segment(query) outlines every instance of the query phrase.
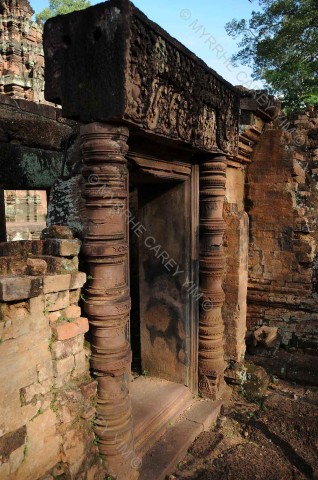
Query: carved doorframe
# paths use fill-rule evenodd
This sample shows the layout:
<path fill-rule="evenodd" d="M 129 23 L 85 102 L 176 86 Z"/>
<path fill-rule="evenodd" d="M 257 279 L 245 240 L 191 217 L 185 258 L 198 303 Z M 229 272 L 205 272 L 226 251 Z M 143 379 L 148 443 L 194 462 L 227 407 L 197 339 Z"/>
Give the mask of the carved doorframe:
<path fill-rule="evenodd" d="M 187 202 L 191 206 L 190 215 L 190 219 L 191 229 L 189 259 L 190 265 L 189 292 L 188 315 L 189 320 L 188 357 L 189 367 L 187 370 L 187 386 L 195 395 L 198 391 L 198 359 L 199 353 L 198 348 L 199 326 L 199 301 L 198 297 L 199 287 L 199 179 L 200 175 L 199 170 L 199 165 L 191 161 L 191 155 L 189 152 L 189 161 L 167 161 L 162 158 L 143 154 L 144 153 L 129 150 L 127 157 L 130 162 L 134 162 L 144 173 L 150 174 L 162 180 L 167 181 L 189 182 L 188 197 Z"/>

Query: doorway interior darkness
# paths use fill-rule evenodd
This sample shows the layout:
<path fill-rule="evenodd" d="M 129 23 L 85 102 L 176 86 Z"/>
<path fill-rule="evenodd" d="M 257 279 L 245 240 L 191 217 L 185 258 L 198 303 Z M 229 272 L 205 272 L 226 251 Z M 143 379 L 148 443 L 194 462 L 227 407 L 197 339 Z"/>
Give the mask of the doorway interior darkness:
<path fill-rule="evenodd" d="M 193 214 L 196 209 L 193 187 L 192 174 L 183 180 L 160 179 L 144 173 L 132 165 L 130 175 L 131 180 L 128 219 L 130 226 L 130 284 L 132 303 L 130 329 L 130 335 L 133 354 L 132 368 L 134 372 L 188 386 L 193 393 L 197 391 L 197 363 L 194 359 L 197 355 L 197 307 L 196 294 L 198 266 L 192 251 L 197 248 L 196 242 L 197 220 Z"/>

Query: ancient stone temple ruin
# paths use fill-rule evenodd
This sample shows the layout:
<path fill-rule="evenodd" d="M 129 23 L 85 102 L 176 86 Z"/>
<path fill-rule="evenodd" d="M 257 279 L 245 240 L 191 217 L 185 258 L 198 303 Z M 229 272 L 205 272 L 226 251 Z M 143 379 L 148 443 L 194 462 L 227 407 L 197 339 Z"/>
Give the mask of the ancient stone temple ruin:
<path fill-rule="evenodd" d="M 42 43 L 42 26 L 32 20 L 33 11 L 30 6 L 28 0 L 2 0 L 0 4 L 0 12 L 1 16 L 0 25 L 0 71 L 1 75 L 0 88 L 0 92 L 16 97 L 23 98 L 34 101 L 43 100 L 44 83 L 43 80 L 44 58 Z"/>
<path fill-rule="evenodd" d="M 230 391 L 227 383 L 242 364 L 246 350 L 245 337 L 264 327 L 277 328 L 271 355 L 282 345 L 305 348 L 308 355 L 317 347 L 316 221 L 316 172 L 318 112 L 314 109 L 287 122 L 279 116 L 279 104 L 266 94 L 233 87 L 165 31 L 148 19 L 129 0 L 110 0 L 85 10 L 49 20 L 44 27 L 45 98 L 63 109 L 0 95 L 2 202 L 0 223 L 3 242 L 0 246 L 0 373 L 2 410 L 0 414 L 0 479 L 103 479 L 109 475 L 120 480 L 165 478 L 186 452 L 194 438 L 212 425 Z M 42 192 L 48 204 L 46 226 L 38 239 L 8 242 L 8 191 Z M 3 2 L 2 24 L 10 15 L 21 20 L 21 4 Z M 274 200 L 282 215 L 273 217 L 271 206 Z"/>

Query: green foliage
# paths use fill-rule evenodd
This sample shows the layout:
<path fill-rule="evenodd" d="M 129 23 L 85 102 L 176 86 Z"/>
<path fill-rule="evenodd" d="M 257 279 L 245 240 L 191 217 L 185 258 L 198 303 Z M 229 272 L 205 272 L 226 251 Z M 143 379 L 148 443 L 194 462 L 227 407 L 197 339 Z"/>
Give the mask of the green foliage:
<path fill-rule="evenodd" d="M 25 394 L 22 388 L 20 391 L 20 403 L 21 407 L 26 405 Z"/>
<path fill-rule="evenodd" d="M 60 315 L 60 316 L 55 323 L 58 325 L 65 323 L 71 323 L 75 322 L 76 318 L 70 318 L 63 316 L 65 315 Z"/>
<path fill-rule="evenodd" d="M 29 452 L 29 440 L 28 436 L 26 436 L 24 449 L 24 453 L 22 463 L 25 463 L 27 459 Z"/>
<path fill-rule="evenodd" d="M 84 294 L 80 294 L 80 299 L 84 302 L 86 303 L 86 298 Z"/>
<path fill-rule="evenodd" d="M 50 408 L 56 415 L 58 417 L 59 410 L 57 402 L 57 389 L 55 384 L 53 384 L 50 390 L 51 396 L 52 396 L 50 404 Z"/>
<path fill-rule="evenodd" d="M 45 412 L 41 409 L 43 408 L 39 408 L 37 412 L 34 417 L 32 417 L 30 421 L 34 421 L 37 417 L 43 414 Z"/>
<path fill-rule="evenodd" d="M 234 38 L 240 37 L 238 45 L 241 50 L 232 58 L 235 64 L 244 64 L 253 67 L 253 78 L 265 80 L 269 92 L 279 96 L 287 110 L 302 108 L 307 104 L 318 102 L 318 0 L 258 0 L 261 8 L 258 12 L 253 11 L 250 21 L 244 19 L 238 20 L 234 19 L 225 26 L 228 34 Z"/>
<path fill-rule="evenodd" d="M 57 15 L 70 13 L 77 10 L 81 10 L 86 8 L 90 6 L 91 4 L 89 0 L 49 0 L 49 7 L 41 11 L 36 17 L 38 21 L 44 22 L 50 18 Z"/>
<path fill-rule="evenodd" d="M 49 340 L 48 345 L 49 350 L 52 354 L 53 349 L 53 345 L 56 339 L 56 334 L 54 333 L 53 332 Z"/>

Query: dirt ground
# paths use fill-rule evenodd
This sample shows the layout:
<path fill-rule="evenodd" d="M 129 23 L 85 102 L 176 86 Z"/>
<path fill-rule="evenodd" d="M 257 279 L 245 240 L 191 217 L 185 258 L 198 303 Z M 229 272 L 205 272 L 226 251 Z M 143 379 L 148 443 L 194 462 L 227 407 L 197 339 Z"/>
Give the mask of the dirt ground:
<path fill-rule="evenodd" d="M 301 386 L 278 380 L 270 386 L 264 399 L 255 403 L 250 403 L 237 393 L 233 395 L 230 404 L 224 408 L 223 412 L 216 425 L 210 432 L 205 432 L 198 437 L 192 446 L 183 462 L 178 465 L 177 470 L 169 479 L 228 480 L 289 480 L 318 479 L 318 388 L 310 386 Z"/>

